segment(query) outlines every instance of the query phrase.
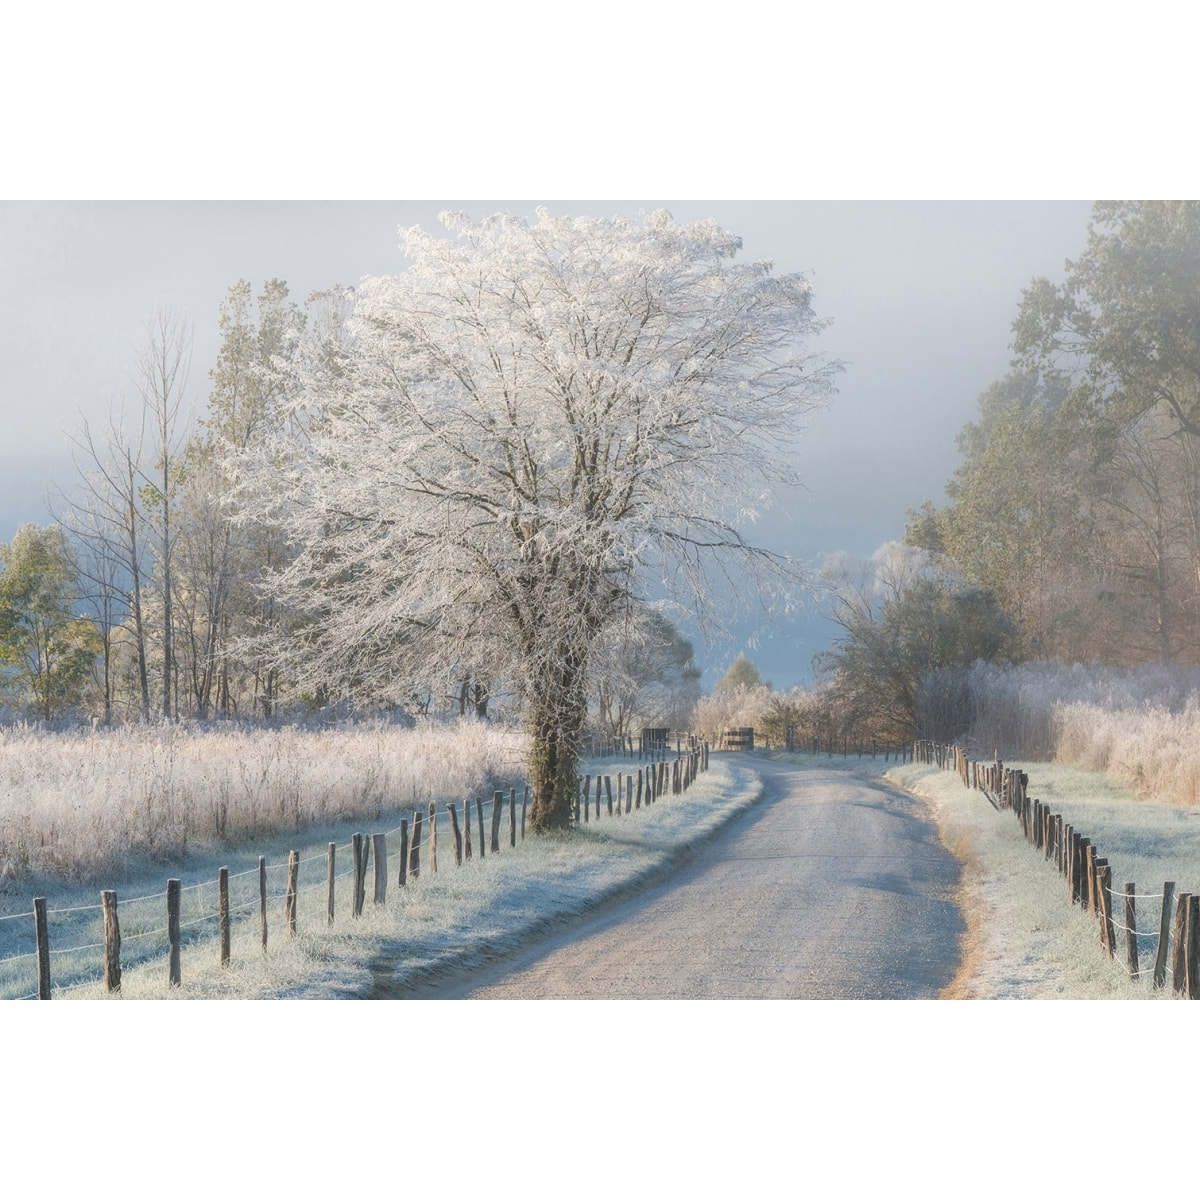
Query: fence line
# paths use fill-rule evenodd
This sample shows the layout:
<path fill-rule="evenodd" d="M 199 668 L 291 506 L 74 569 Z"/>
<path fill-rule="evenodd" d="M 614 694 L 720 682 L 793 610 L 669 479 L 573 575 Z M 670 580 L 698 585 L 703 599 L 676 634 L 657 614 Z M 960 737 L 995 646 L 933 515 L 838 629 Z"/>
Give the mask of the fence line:
<path fill-rule="evenodd" d="M 453 802 L 430 802 L 427 815 L 418 806 L 413 813 L 413 840 L 409 846 L 407 819 L 395 829 L 368 837 L 358 833 L 343 845 L 329 844 L 329 852 L 359 846 L 356 863 L 349 869 L 334 873 L 327 853 L 302 858 L 293 850 L 286 862 L 260 865 L 232 875 L 223 867 L 216 878 L 180 888 L 177 880 L 169 880 L 164 891 L 119 902 L 115 891 L 102 891 L 102 904 L 46 909 L 44 898 L 34 899 L 35 951 L 0 958 L 0 969 L 32 959 L 38 959 L 38 991 L 22 998 L 51 998 L 51 994 L 90 985 L 94 979 L 50 986 L 50 958 L 102 951 L 100 967 L 108 993 L 120 993 L 121 943 L 140 942 L 166 937 L 170 986 L 179 986 L 178 959 L 180 932 L 219 920 L 220 964 L 228 965 L 230 918 L 260 908 L 263 915 L 262 953 L 266 953 L 266 904 L 285 901 L 285 935 L 295 934 L 296 897 L 327 887 L 329 892 L 329 924 L 333 923 L 334 882 L 350 880 L 356 894 L 349 905 L 352 920 L 362 912 L 362 892 L 369 860 L 376 863 L 375 903 L 386 905 L 388 839 L 400 835 L 399 865 L 395 878 L 401 888 L 418 878 L 421 817 L 428 816 L 427 851 L 434 848 L 439 816 L 448 815 L 457 840 L 458 824 Z M 681 795 L 709 765 L 709 745 L 700 738 L 680 735 L 674 760 L 668 760 L 666 748 L 648 743 L 643 766 L 618 775 L 618 806 L 612 809 L 612 776 L 596 774 L 594 820 L 601 816 L 601 779 L 608 802 L 608 818 L 649 807 L 667 794 Z M 521 801 L 520 839 L 524 840 L 530 789 L 527 783 L 522 789 L 494 790 L 490 798 L 473 797 L 479 827 L 478 858 L 485 858 L 484 811 L 491 810 L 491 837 L 486 850 L 495 855 L 505 839 L 511 849 L 517 846 L 516 804 Z M 103 940 L 63 947 L 50 947 L 47 917 L 95 911 L 103 913 Z M 167 924 L 121 934 L 121 918 L 132 904 L 163 902 Z M 180 922 L 177 898 L 180 892 L 198 892 L 197 901 L 203 906 L 202 889 L 211 886 L 217 894 L 217 907 Z M 590 821 L 592 808 L 588 795 L 593 775 L 582 776 L 570 818 L 577 824 Z M 458 868 L 471 861 L 470 800 L 463 803 L 466 830 L 465 849 L 443 859 L 442 870 L 450 858 Z M 254 898 L 230 904 L 228 883 L 257 876 Z M 299 867 L 317 862 L 330 863 L 330 872 L 318 881 L 299 887 Z M 264 887 L 267 870 L 288 870 L 288 890 L 267 895 Z M 506 800 L 509 806 L 509 838 L 499 837 L 501 817 Z M 430 875 L 438 870 L 437 859 L 429 856 L 427 864 Z M 4 920 L 29 919 L 29 914 L 12 914 Z M 152 959 L 147 955 L 134 960 L 139 963 Z"/>
<path fill-rule="evenodd" d="M 1151 973 L 1155 990 L 1164 989 L 1169 975 L 1174 993 L 1189 999 L 1200 999 L 1200 896 L 1181 892 L 1176 901 L 1174 881 L 1165 881 L 1160 893 L 1140 894 L 1132 881 L 1118 891 L 1112 887 L 1110 864 L 1094 843 L 1039 800 L 1030 797 L 1028 774 L 1005 767 L 998 757 L 992 764 L 970 760 L 960 747 L 919 740 L 913 744 L 913 761 L 955 771 L 965 786 L 981 791 L 997 811 L 1012 811 L 1031 847 L 1041 852 L 1045 861 L 1053 861 L 1063 879 L 1071 904 L 1078 904 L 1098 921 L 1100 944 L 1110 961 L 1116 956 L 1116 932 L 1124 932 L 1127 970 L 1132 979 Z M 1136 900 L 1162 901 L 1157 930 L 1138 931 L 1136 919 Z M 1155 965 L 1152 970 L 1139 968 L 1139 938 L 1156 943 Z M 1124 901 L 1124 923 L 1117 923 L 1113 915 L 1113 899 Z"/>

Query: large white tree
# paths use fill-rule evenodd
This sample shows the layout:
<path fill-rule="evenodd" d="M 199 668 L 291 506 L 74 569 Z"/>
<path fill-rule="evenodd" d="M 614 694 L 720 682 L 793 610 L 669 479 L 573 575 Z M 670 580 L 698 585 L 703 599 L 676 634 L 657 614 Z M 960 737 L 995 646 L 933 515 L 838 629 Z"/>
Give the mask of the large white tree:
<path fill-rule="evenodd" d="M 288 432 L 240 463 L 245 492 L 257 497 L 256 513 L 286 527 L 298 555 L 267 584 L 299 619 L 274 650 L 296 680 L 327 691 L 334 680 L 379 695 L 440 673 L 506 681 L 524 696 L 530 731 L 534 828 L 565 825 L 576 793 L 578 744 L 586 707 L 589 653 L 604 630 L 653 590 L 674 589 L 702 617 L 712 584 L 722 578 L 753 592 L 800 578 L 795 563 L 751 544 L 740 530 L 781 486 L 795 482 L 789 452 L 807 411 L 828 399 L 836 366 L 809 352 L 820 328 L 803 275 L 774 275 L 770 264 L 735 262 L 741 240 L 710 221 L 679 225 L 661 211 L 640 220 L 555 217 L 540 209 L 535 223 L 502 214 L 474 223 L 461 214 L 442 215 L 449 237 L 402 230 L 402 248 L 413 264 L 401 275 L 363 281 L 338 323 L 320 322 L 294 358 Z"/>

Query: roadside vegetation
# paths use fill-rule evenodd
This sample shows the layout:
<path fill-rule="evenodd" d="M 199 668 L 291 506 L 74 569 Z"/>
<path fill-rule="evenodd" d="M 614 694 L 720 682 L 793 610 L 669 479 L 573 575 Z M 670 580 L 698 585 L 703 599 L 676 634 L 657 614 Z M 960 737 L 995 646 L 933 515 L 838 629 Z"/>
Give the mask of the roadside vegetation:
<path fill-rule="evenodd" d="M 375 993 L 395 994 L 435 972 L 480 965 L 530 939 L 552 923 L 586 911 L 613 894 L 658 874 L 688 847 L 703 840 L 758 799 L 762 785 L 752 772 L 737 763 L 714 762 L 682 796 L 670 795 L 618 818 L 605 816 L 565 833 L 526 837 L 511 848 L 506 833 L 499 852 L 480 853 L 456 867 L 443 817 L 438 872 L 429 871 L 428 845 L 423 847 L 421 875 L 397 887 L 398 823 L 413 810 L 394 804 L 374 809 L 358 821 L 310 827 L 301 834 L 278 833 L 225 848 L 209 844 L 169 870 L 143 860 L 130 870 L 118 909 L 122 920 L 122 996 L 128 998 L 357 998 Z M 51 946 L 84 948 L 52 956 L 56 999 L 103 999 L 101 923 L 95 888 L 51 883 L 46 893 L 52 916 Z M 11 885 L 0 898 L 0 960 L 0 996 L 14 998 L 36 994 L 36 963 L 28 955 L 32 942 L 31 901 Z M 375 906 L 369 893 L 361 918 L 351 917 L 350 835 L 387 831 L 391 874 L 385 904 Z M 165 883 L 168 874 L 181 880 L 186 900 L 180 990 L 168 988 Z M 229 866 L 234 919 L 230 966 L 220 966 L 215 917 L 215 879 L 218 866 Z M 303 859 L 295 939 L 285 936 L 282 867 L 291 848 Z M 265 954 L 259 940 L 257 855 L 270 861 L 269 937 Z M 326 849 L 331 840 L 339 845 L 335 922 L 328 925 L 326 908 Z M 613 769 L 612 760 L 583 765 L 592 773 Z"/>
<path fill-rule="evenodd" d="M 1117 931 L 1117 952 L 1110 962 L 1101 947 L 1097 920 L 1072 903 L 1056 867 L 1029 846 L 1010 812 L 996 812 L 980 792 L 965 788 L 955 773 L 920 764 L 890 767 L 886 777 L 926 799 L 938 822 L 944 843 L 965 865 L 960 901 L 969 932 L 967 955 L 952 994 L 956 998 L 999 999 L 1173 999 L 1171 987 L 1156 991 L 1148 974 L 1131 981 L 1124 959 L 1124 933 Z M 1137 908 L 1140 967 L 1153 966 L 1164 880 L 1176 883 L 1176 894 L 1200 890 L 1200 809 L 1143 800 L 1098 772 L 1042 762 L 1016 762 L 1009 764 L 1028 773 L 1030 793 L 1102 845 L 1111 865 L 1114 891 L 1132 881 L 1142 899 Z M 1113 917 L 1120 926 L 1124 909 L 1116 902 Z"/>

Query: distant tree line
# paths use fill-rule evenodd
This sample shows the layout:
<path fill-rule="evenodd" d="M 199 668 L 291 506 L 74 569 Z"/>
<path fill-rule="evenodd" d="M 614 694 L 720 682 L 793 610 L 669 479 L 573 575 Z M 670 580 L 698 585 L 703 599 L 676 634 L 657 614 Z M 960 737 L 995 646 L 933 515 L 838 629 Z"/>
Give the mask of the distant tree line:
<path fill-rule="evenodd" d="M 1051 660 L 1125 666 L 1151 663 L 1200 664 L 1200 202 L 1098 202 L 1088 224 L 1086 248 L 1058 284 L 1037 278 L 1024 292 L 1013 327 L 1012 370 L 980 396 L 978 417 L 959 434 L 960 464 L 946 487 L 947 501 L 910 512 L 904 542 L 865 565 L 833 560 L 826 569 L 830 610 L 843 632 L 819 664 L 852 725 L 954 737 L 964 668 L 974 661 Z"/>

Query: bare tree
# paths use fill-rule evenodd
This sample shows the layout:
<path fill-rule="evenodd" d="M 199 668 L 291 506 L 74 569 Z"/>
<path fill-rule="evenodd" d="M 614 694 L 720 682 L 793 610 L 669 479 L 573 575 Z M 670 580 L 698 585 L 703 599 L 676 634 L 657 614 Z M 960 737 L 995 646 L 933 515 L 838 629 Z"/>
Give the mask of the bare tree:
<path fill-rule="evenodd" d="M 172 576 L 176 533 L 172 528 L 172 511 L 176 485 L 176 456 L 181 447 L 185 415 L 182 408 L 190 364 L 192 339 L 191 328 L 184 316 L 173 308 L 160 304 L 146 326 L 146 338 L 136 362 L 136 381 L 152 440 L 153 474 L 144 474 L 145 497 L 157 526 L 157 551 L 162 613 L 162 716 L 171 717 L 175 667 L 172 646 L 173 621 L 172 602 Z"/>
<path fill-rule="evenodd" d="M 127 423 L 123 407 L 110 411 L 107 424 L 99 435 L 94 434 L 86 419 L 80 418 L 78 428 L 67 435 L 81 486 L 72 497 L 59 493 L 55 519 L 83 549 L 81 571 L 90 582 L 103 614 L 98 621 L 102 633 L 106 720 L 112 712 L 112 629 L 128 619 L 133 637 L 142 719 L 148 719 L 150 708 L 148 663 L 144 608 L 146 576 L 145 515 L 139 491 L 143 474 L 144 412 L 134 428 Z"/>

